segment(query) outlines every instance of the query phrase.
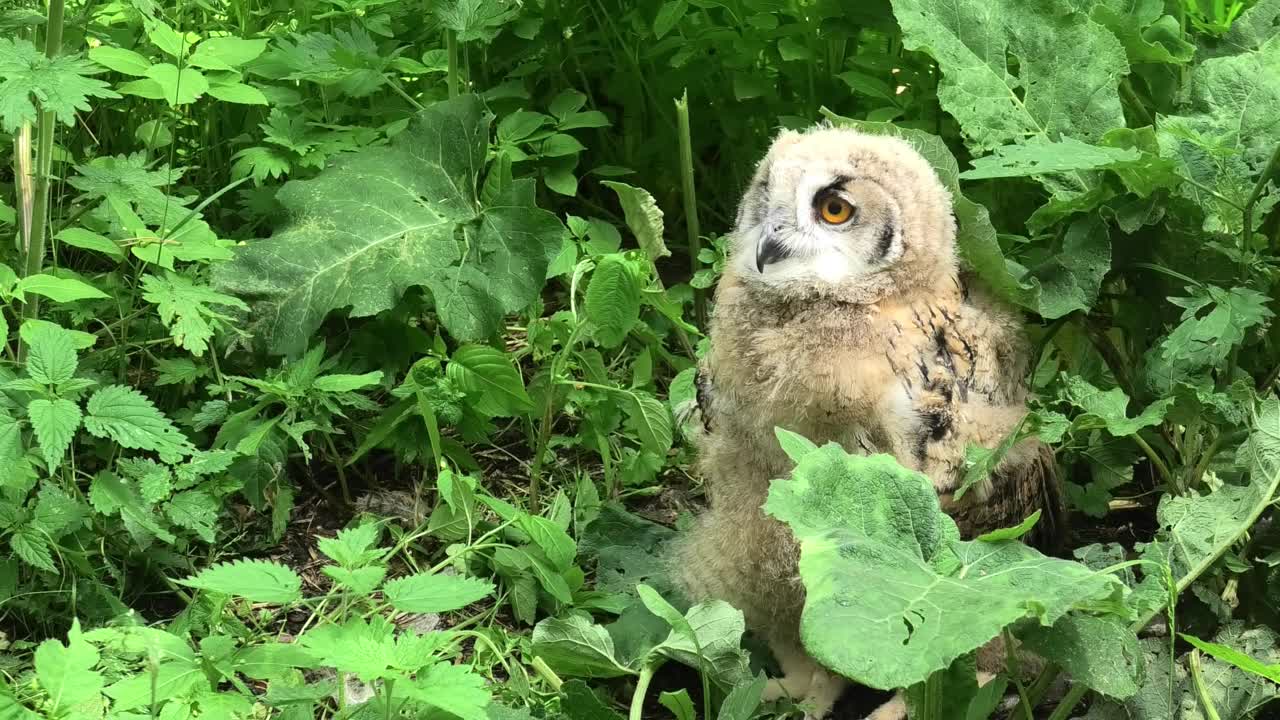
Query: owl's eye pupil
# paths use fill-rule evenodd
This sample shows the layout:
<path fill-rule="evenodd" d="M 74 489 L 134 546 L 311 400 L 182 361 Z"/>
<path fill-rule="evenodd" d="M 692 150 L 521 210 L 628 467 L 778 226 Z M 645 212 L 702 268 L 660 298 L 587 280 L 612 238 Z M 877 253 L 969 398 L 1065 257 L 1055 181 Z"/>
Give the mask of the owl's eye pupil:
<path fill-rule="evenodd" d="M 827 206 L 828 212 L 833 215 L 838 215 L 841 211 L 841 205 L 835 201 L 830 201 Z"/>

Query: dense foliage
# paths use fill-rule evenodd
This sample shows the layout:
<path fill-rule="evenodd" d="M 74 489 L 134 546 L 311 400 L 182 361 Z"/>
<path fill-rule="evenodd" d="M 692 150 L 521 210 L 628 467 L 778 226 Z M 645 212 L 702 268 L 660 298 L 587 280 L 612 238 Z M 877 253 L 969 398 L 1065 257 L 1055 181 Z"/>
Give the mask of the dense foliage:
<path fill-rule="evenodd" d="M 801 712 L 790 702 L 761 703 L 768 658 L 744 633 L 742 613 L 721 601 L 690 606 L 670 584 L 662 552 L 701 500 L 681 419 L 738 195 L 774 132 L 823 120 L 906 137 L 931 161 L 954 196 L 964 263 L 1025 314 L 1035 349 L 1033 411 L 1000 447 L 969 449 L 968 481 L 983 479 L 1014 440 L 1034 434 L 1053 445 L 1076 523 L 1071 557 L 1046 558 L 1017 541 L 1038 519 L 962 542 L 924 479 L 885 456 L 860 457 L 778 430 L 798 470 L 773 485 L 766 511 L 791 525 L 802 545 L 805 643 L 815 658 L 872 689 L 904 689 L 914 717 L 1252 718 L 1280 694 L 1280 398 L 1280 327 L 1274 321 L 1280 253 L 1280 0 L 881 0 L 588 0 L 297 0 L 12 0 L 0 9 L 0 133 L 10 151 L 0 198 L 0 322 L 0 718 L 453 717 L 472 720 L 656 718 L 742 720 Z M 1003 634 L 1050 661 L 1033 683 L 1016 671 L 978 688 L 972 653 Z"/>

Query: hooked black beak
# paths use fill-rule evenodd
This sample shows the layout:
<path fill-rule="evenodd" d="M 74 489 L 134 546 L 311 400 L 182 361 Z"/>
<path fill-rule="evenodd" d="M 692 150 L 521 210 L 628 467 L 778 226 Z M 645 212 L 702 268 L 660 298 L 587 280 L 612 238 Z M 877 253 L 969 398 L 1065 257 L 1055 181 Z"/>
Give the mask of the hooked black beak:
<path fill-rule="evenodd" d="M 764 233 L 757 246 L 756 261 L 758 272 L 763 273 L 764 267 L 769 264 L 789 257 L 790 253 L 771 233 Z"/>

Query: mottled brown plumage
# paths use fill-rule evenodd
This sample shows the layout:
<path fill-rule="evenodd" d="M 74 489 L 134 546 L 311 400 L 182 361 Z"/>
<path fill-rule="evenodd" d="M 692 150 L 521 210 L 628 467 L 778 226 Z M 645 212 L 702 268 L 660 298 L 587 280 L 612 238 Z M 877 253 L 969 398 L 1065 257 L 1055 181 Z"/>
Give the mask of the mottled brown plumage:
<path fill-rule="evenodd" d="M 763 160 L 740 209 L 729 264 L 717 288 L 709 354 L 698 370 L 697 394 L 702 426 L 699 466 L 711 505 L 679 548 L 676 560 L 691 597 L 724 599 L 744 611 L 749 627 L 766 636 L 785 673 L 770 685 L 771 695 L 790 694 L 807 701 L 817 715 L 827 711 L 844 684 L 808 658 L 799 645 L 798 626 L 805 593 L 797 575 L 798 548 L 788 528 L 761 511 L 771 479 L 785 477 L 792 466 L 774 438 L 775 425 L 796 431 L 819 443 L 835 440 L 850 452 L 889 453 L 930 478 L 965 536 L 1018 523 L 1037 509 L 1044 510 L 1034 541 L 1052 546 L 1063 530 L 1052 454 L 1032 439 L 1013 447 L 990 479 L 954 502 L 952 495 L 962 478 L 966 444 L 995 447 L 1025 415 L 1027 356 L 1018 318 L 961 277 L 956 258 L 950 196 L 925 160 L 904 141 L 834 128 L 781 135 Z M 836 225 L 825 221 L 820 208 L 833 194 L 856 209 L 849 221 Z"/>

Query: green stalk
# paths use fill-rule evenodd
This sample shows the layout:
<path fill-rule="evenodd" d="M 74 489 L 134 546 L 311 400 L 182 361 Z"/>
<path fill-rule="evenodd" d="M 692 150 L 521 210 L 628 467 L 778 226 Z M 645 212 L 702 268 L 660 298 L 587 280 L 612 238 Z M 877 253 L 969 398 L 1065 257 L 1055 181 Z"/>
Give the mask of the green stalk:
<path fill-rule="evenodd" d="M 680 151 L 683 197 L 688 241 L 691 278 L 699 270 L 700 234 L 700 224 L 698 215 L 690 131 L 687 88 L 680 99 L 675 101 Z M 701 289 L 694 289 L 695 321 L 700 328 L 705 328 L 705 292 Z"/>
<path fill-rule="evenodd" d="M 1277 144 L 1266 166 L 1256 182 L 1253 190 L 1242 210 L 1243 224 L 1238 271 L 1238 283 L 1245 284 L 1247 269 L 1246 254 L 1252 245 L 1253 227 L 1253 213 L 1254 207 L 1264 191 L 1270 178 L 1280 167 L 1280 144 Z M 1221 389 L 1230 383 L 1237 367 L 1239 352 L 1239 345 L 1234 345 L 1230 353 L 1227 370 L 1219 379 L 1217 386 Z"/>
<path fill-rule="evenodd" d="M 459 91 L 458 45 L 455 33 L 450 30 L 446 30 L 446 39 L 448 58 L 448 72 L 447 76 L 448 86 L 448 94 L 450 98 L 458 97 Z"/>
<path fill-rule="evenodd" d="M 1220 717 L 1213 703 L 1202 678 L 1199 650 L 1193 650 L 1190 655 L 1189 662 L 1190 672 L 1197 696 L 1208 720 L 1220 720 Z"/>
<path fill-rule="evenodd" d="M 46 231 L 46 218 L 49 200 L 53 139 L 56 117 L 53 112 L 41 109 L 38 119 L 37 132 L 36 166 L 35 170 L 33 208 L 26 234 L 28 241 L 23 249 L 25 257 L 23 272 L 24 278 L 41 272 L 45 254 Z M 62 42 L 65 0 L 50 0 L 46 26 L 45 54 L 50 60 L 59 54 Z M 28 297 L 23 306 L 22 319 L 38 318 L 39 308 L 38 297 Z"/>
<path fill-rule="evenodd" d="M 647 664 L 641 669 L 633 695 L 630 707 L 629 716 L 629 720 L 643 720 L 643 707 L 644 699 L 653 676 L 658 666 L 658 662 L 653 664 Z"/>

